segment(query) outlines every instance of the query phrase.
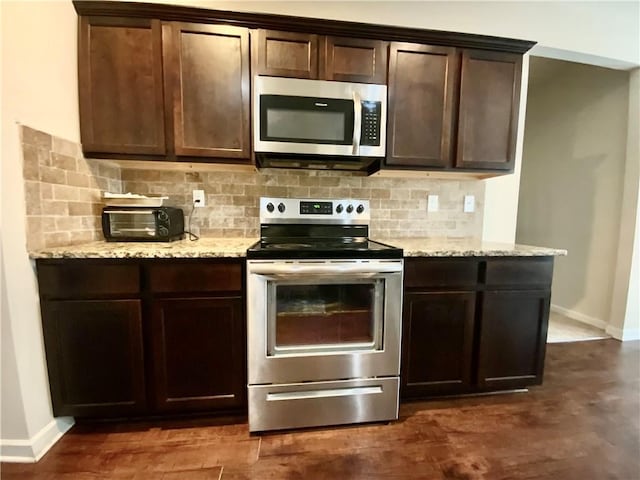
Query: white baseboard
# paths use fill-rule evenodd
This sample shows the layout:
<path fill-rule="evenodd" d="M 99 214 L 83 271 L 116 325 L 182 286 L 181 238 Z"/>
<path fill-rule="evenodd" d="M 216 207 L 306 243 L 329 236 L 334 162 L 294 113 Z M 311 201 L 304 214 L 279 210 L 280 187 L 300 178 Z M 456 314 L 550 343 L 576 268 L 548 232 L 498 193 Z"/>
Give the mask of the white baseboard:
<path fill-rule="evenodd" d="M 622 329 L 610 325 L 606 327 L 606 333 L 610 335 L 614 338 L 621 341 L 627 341 L 640 340 L 640 329 Z"/>
<path fill-rule="evenodd" d="M 47 452 L 62 436 L 67 431 L 74 425 L 74 419 L 71 417 L 54 418 L 54 419 L 31 438 L 26 440 L 0 439 L 0 461 L 4 462 L 19 463 L 34 463 L 44 456 Z"/>
<path fill-rule="evenodd" d="M 579 312 L 561 307 L 555 304 L 551 304 L 550 309 L 554 312 L 560 313 L 570 318 L 593 326 L 602 330 L 606 330 L 607 326 L 607 322 L 603 320 L 583 314 Z"/>

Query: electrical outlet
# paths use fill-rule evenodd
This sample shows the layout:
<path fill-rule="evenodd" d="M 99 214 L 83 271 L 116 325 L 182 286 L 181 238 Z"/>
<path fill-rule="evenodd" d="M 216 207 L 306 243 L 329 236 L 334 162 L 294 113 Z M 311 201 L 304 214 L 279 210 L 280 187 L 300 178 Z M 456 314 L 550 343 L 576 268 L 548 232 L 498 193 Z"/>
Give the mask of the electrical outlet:
<path fill-rule="evenodd" d="M 205 205 L 205 195 L 204 190 L 193 190 L 193 203 L 195 207 L 204 207 Z"/>
<path fill-rule="evenodd" d="M 474 195 L 465 195 L 464 198 L 463 211 L 466 213 L 471 213 L 475 211 L 475 199 Z"/>
<path fill-rule="evenodd" d="M 439 208 L 439 196 L 437 195 L 428 195 L 427 200 L 427 212 L 437 212 Z"/>

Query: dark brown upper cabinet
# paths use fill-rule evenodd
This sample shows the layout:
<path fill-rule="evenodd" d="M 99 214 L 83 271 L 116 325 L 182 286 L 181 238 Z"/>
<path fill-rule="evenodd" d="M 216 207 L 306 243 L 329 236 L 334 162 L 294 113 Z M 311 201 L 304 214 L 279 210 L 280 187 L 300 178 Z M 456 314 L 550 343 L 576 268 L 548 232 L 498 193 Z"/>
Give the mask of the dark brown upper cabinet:
<path fill-rule="evenodd" d="M 257 73 L 262 75 L 292 77 L 296 78 L 317 79 L 318 71 L 318 35 L 312 34 L 265 30 L 261 29 L 257 31 L 258 45 Z"/>
<path fill-rule="evenodd" d="M 162 23 L 158 20 L 99 17 L 80 17 L 79 82 L 82 143 L 84 152 L 111 155 L 153 155 L 167 158 L 202 157 L 250 162 L 250 93 L 249 32 L 246 28 L 172 22 Z"/>
<path fill-rule="evenodd" d="M 173 133 L 176 156 L 213 157 L 247 159 L 250 155 L 250 122 L 249 35 L 247 29 L 234 27 L 179 23 L 165 24 L 165 83 L 171 95 Z"/>
<path fill-rule="evenodd" d="M 512 170 L 514 166 L 520 91 L 522 56 L 514 54 L 476 50 L 464 50 L 462 56 L 462 66 L 456 164 L 457 167 L 508 170 Z"/>
<path fill-rule="evenodd" d="M 388 129 L 386 165 L 392 167 L 511 171 L 515 160 L 522 55 L 509 53 L 430 46 L 426 45 L 392 43 L 390 48 Z"/>
<path fill-rule="evenodd" d="M 388 43 L 380 40 L 327 36 L 322 39 L 321 55 L 319 60 L 320 68 L 320 78 L 328 80 L 362 83 L 387 84 L 387 51 Z"/>
<path fill-rule="evenodd" d="M 457 93 L 457 83 L 459 68 L 459 58 L 455 48 L 403 43 L 392 43 L 390 47 L 389 72 L 389 97 L 386 164 L 392 166 L 417 167 L 449 167 L 452 162 L 452 139 L 455 97 Z"/>
<path fill-rule="evenodd" d="M 367 83 L 386 84 L 387 70 L 387 43 L 379 40 L 328 36 L 304 33 L 276 31 L 259 29 L 257 33 L 257 52 L 256 73 L 261 75 Z"/>
<path fill-rule="evenodd" d="M 81 17 L 79 25 L 79 87 L 81 140 L 85 151 L 130 154 L 166 154 L 164 113 L 162 67 L 161 22 L 157 20 L 105 17 Z"/>

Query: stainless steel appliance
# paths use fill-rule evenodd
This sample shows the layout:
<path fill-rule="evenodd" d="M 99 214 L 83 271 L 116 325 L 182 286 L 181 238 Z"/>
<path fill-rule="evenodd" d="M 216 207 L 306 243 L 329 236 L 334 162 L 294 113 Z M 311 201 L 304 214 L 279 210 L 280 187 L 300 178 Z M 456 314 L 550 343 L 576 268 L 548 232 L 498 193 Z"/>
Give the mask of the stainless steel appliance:
<path fill-rule="evenodd" d="M 247 250 L 247 295 L 249 430 L 258 431 L 397 419 L 398 411 L 403 260 L 402 250 L 368 239 L 369 202 L 357 200 L 311 200 L 262 198 L 260 204 L 261 240 Z"/>
<path fill-rule="evenodd" d="M 105 207 L 102 212 L 102 225 L 104 237 L 108 241 L 171 241 L 183 238 L 184 233 L 184 215 L 182 209 L 171 207 Z"/>
<path fill-rule="evenodd" d="M 364 169 L 378 159 L 385 156 L 387 86 L 381 85 L 257 76 L 254 81 L 254 149 L 260 166 L 275 166 L 346 169 L 351 170 Z"/>

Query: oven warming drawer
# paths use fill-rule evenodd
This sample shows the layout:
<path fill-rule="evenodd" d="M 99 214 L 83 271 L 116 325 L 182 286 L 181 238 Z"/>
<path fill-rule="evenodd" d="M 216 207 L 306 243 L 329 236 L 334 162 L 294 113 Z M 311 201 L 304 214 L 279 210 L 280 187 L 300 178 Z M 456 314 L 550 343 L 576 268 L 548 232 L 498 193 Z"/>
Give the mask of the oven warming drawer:
<path fill-rule="evenodd" d="M 398 401 L 399 381 L 398 377 L 382 378 L 268 385 L 248 386 L 249 416 L 249 430 L 252 432 L 283 429 L 394 420 L 398 419 Z"/>

